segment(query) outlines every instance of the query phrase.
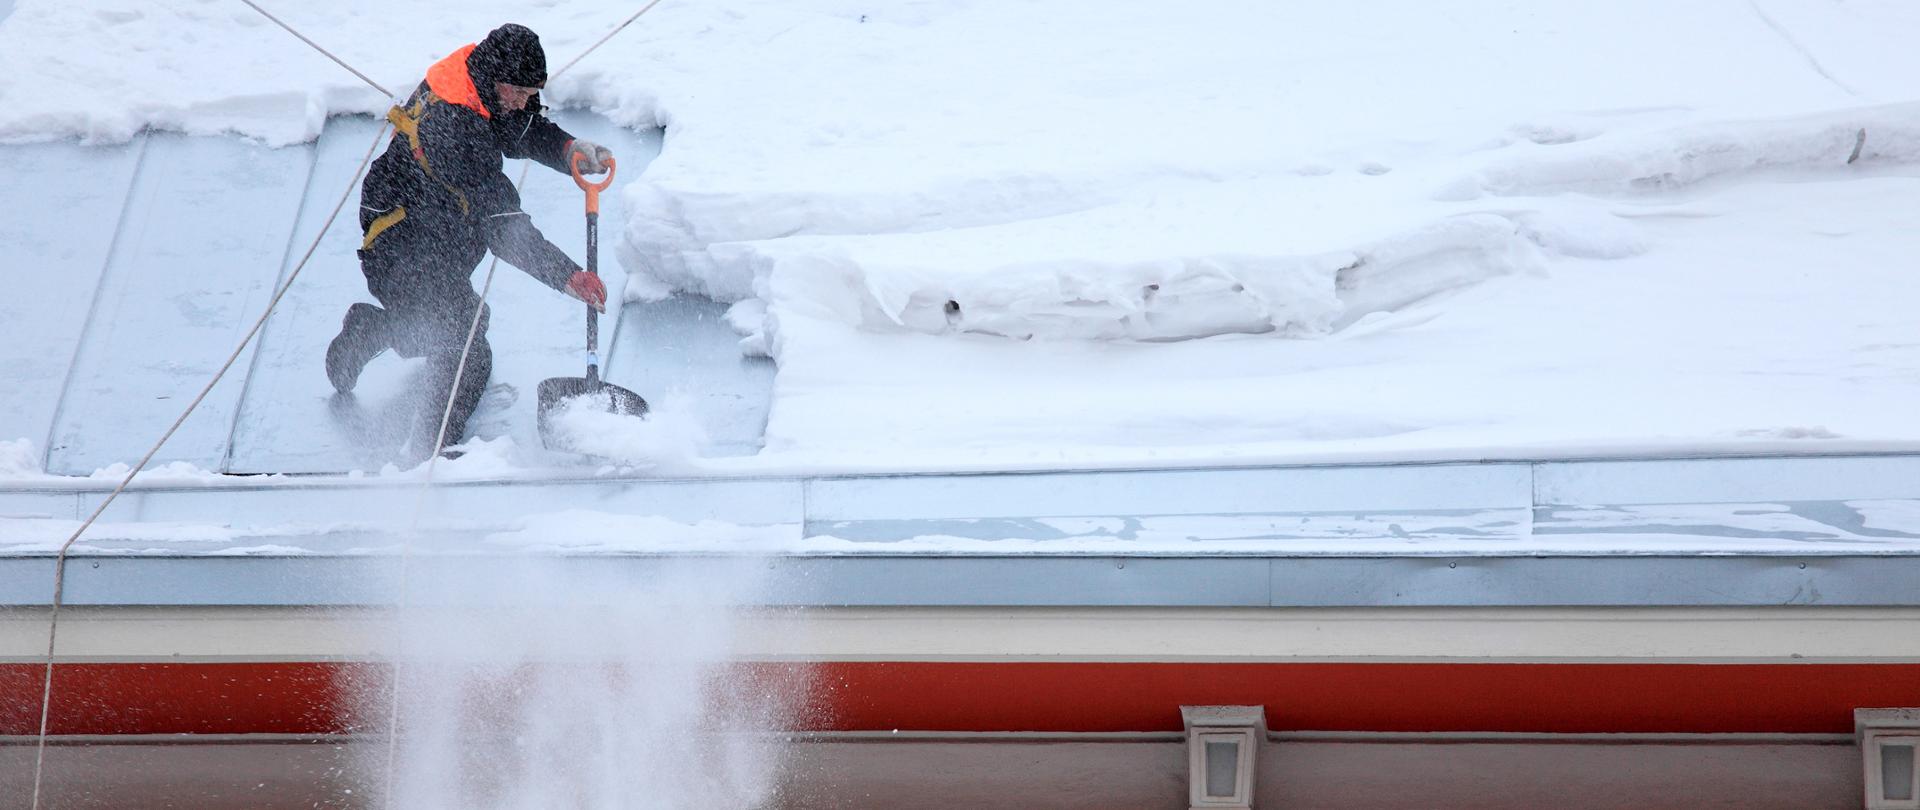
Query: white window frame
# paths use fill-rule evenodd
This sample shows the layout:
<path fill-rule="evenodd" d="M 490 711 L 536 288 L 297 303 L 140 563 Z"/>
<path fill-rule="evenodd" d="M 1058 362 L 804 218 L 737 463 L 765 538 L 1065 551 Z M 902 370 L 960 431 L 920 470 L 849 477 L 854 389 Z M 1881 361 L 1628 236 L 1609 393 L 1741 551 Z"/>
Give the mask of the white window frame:
<path fill-rule="evenodd" d="M 1856 709 L 1855 714 L 1856 735 L 1862 755 L 1866 810 L 1920 810 L 1920 708 L 1900 708 L 1896 709 Z M 1883 782 L 1885 749 L 1888 745 L 1909 746 L 1914 762 L 1909 772 L 1908 799 L 1885 799 L 1885 786 Z"/>
<path fill-rule="evenodd" d="M 1885 786 L 1882 781 L 1884 773 L 1883 765 L 1885 745 L 1910 746 L 1909 757 L 1920 759 L 1920 732 L 1868 731 L 1862 743 L 1865 777 L 1867 810 L 1920 810 L 1920 761 L 1915 762 L 1909 770 L 1907 800 L 1891 800 L 1885 798 Z"/>
<path fill-rule="evenodd" d="M 1190 810 L 1251 810 L 1259 750 L 1265 739 L 1264 706 L 1182 706 L 1182 714 L 1186 729 Z M 1207 744 L 1211 743 L 1231 742 L 1236 745 L 1235 777 L 1231 796 L 1213 796 L 1206 793 L 1207 761 Z"/>
<path fill-rule="evenodd" d="M 1252 773 L 1256 741 L 1250 729 L 1227 730 L 1206 729 L 1195 731 L 1189 738 L 1189 772 L 1192 776 L 1190 790 L 1190 806 L 1196 810 L 1218 808 L 1251 808 Z M 1228 796 L 1217 796 L 1206 793 L 1206 778 L 1208 771 L 1206 748 L 1207 743 L 1231 742 L 1236 745 L 1235 781 Z"/>

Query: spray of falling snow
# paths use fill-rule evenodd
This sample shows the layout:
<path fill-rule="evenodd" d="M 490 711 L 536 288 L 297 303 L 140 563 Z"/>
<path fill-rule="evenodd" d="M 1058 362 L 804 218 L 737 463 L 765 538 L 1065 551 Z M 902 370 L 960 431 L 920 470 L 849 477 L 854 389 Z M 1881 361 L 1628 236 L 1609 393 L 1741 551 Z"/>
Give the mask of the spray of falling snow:
<path fill-rule="evenodd" d="M 610 413 L 595 399 L 582 397 L 561 404 L 553 419 L 554 432 L 569 446 L 620 464 L 665 472 L 685 471 L 696 467 L 700 451 L 708 439 L 690 398 L 670 393 L 653 401 L 651 410 L 644 419 Z"/>
<path fill-rule="evenodd" d="M 749 561 L 647 561 L 645 569 L 576 559 L 511 557 L 454 562 L 430 559 L 418 564 L 409 605 L 401 614 L 398 736 L 392 794 L 381 806 L 411 810 L 577 808 L 585 810 L 673 810 L 697 807 L 752 808 L 774 803 L 781 759 L 764 732 L 781 727 L 802 686 L 797 679 L 750 675 L 728 661 L 738 607 L 758 586 L 759 565 Z M 364 692 L 374 716 L 382 716 L 383 685 Z"/>

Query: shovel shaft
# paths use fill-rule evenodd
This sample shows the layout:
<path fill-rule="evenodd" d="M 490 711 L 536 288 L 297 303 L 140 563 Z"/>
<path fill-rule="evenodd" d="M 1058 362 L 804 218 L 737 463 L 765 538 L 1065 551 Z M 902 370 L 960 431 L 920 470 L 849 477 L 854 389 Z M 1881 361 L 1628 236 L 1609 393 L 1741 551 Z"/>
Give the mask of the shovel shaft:
<path fill-rule="evenodd" d="M 597 183 L 587 181 L 581 174 L 581 166 L 585 156 L 575 153 L 570 161 L 569 171 L 578 186 L 585 192 L 586 212 L 586 272 L 597 276 L 597 225 L 599 213 L 599 193 L 611 186 L 616 166 L 612 158 L 606 160 L 606 177 Z M 587 380 L 598 382 L 598 368 L 597 345 L 598 340 L 597 311 L 590 303 L 587 308 Z"/>
<path fill-rule="evenodd" d="M 599 192 L 604 192 L 612 183 L 614 164 L 611 156 L 607 161 L 607 179 L 591 183 L 584 177 L 580 177 L 580 163 L 586 160 L 586 155 L 574 154 L 568 163 L 568 171 L 583 192 L 588 192 L 588 273 L 599 275 Z M 588 379 L 599 383 L 599 312 L 588 302 Z"/>
<path fill-rule="evenodd" d="M 597 227 L 598 215 L 597 211 L 589 211 L 586 215 L 586 272 L 597 276 Z M 587 349 L 590 360 L 594 359 L 597 348 L 597 310 L 591 305 L 587 305 Z"/>
<path fill-rule="evenodd" d="M 578 446 L 572 432 L 564 429 L 555 417 L 568 402 L 620 415 L 644 418 L 649 409 L 645 400 L 627 389 L 605 383 L 599 378 L 597 349 L 598 337 L 598 311 L 589 303 L 587 309 L 587 370 L 584 378 L 564 377 L 546 379 L 540 384 L 538 394 L 538 424 L 542 444 L 551 449 L 591 454 L 591 449 Z M 607 176 L 601 183 L 588 183 L 580 173 L 581 156 L 573 157 L 572 175 L 586 194 L 586 258 L 584 271 L 598 276 L 598 195 L 611 184 L 614 167 L 612 159 L 606 161 Z"/>

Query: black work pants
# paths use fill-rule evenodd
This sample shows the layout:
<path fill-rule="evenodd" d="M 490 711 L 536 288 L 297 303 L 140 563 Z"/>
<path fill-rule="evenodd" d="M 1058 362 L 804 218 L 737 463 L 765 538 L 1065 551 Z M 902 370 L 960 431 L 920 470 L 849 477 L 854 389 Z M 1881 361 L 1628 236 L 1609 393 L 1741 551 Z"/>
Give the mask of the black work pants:
<path fill-rule="evenodd" d="M 492 355 L 486 336 L 490 315 L 469 281 L 478 257 L 466 262 L 468 251 L 447 251 L 460 255 L 448 256 L 407 249 L 411 240 L 395 239 L 358 252 L 369 290 L 382 306 L 364 316 L 366 337 L 406 358 L 427 358 L 424 404 L 416 424 L 412 446 L 420 457 L 460 440 L 490 378 Z M 451 390 L 452 410 L 447 416 L 445 442 L 434 444 Z M 474 339 L 467 353 L 464 372 L 460 371 L 462 350 L 470 328 L 474 328 Z M 477 328 L 472 325 L 476 307 L 480 312 Z"/>

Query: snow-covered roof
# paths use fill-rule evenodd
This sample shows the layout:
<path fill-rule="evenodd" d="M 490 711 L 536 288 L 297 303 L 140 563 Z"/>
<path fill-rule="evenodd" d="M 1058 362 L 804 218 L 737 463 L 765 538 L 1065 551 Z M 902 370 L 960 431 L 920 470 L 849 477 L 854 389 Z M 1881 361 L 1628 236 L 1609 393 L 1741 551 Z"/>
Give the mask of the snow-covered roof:
<path fill-rule="evenodd" d="M 0 436 L 17 443 L 23 466 L 64 476 L 136 462 L 226 359 L 314 238 L 365 154 L 378 127 L 366 118 L 339 118 L 313 144 L 271 148 L 238 139 L 144 133 L 126 145 L 93 147 L 64 143 L 0 146 L 0 170 L 15 180 L 3 193 L 14 215 L 0 225 L 0 240 L 8 244 L 14 289 L 0 305 L 9 339 L 0 344 L 0 363 L 19 384 L 0 389 Z M 391 358 L 372 365 L 352 403 L 333 400 L 320 360 L 349 303 L 369 299 L 355 256 L 360 231 L 351 201 L 257 340 L 154 460 L 220 473 L 345 473 L 397 462 L 414 365 Z M 679 388 L 716 455 L 757 450 L 771 373 L 767 361 L 741 357 L 715 306 L 679 301 L 621 308 L 602 351 L 610 380 L 644 379 L 650 393 Z M 494 308 L 495 385 L 476 421 L 476 433 L 537 445 L 531 421 L 534 387 L 541 378 L 579 374 L 585 322 L 578 307 L 505 265 L 494 279 Z M 526 199 L 552 238 L 578 257 L 585 239 L 580 194 L 570 181 L 544 169 L 528 181 Z M 560 115 L 567 127 L 618 149 L 636 175 L 658 149 L 658 134 L 619 129 L 590 114 Z M 611 294 L 620 295 L 625 273 L 609 274 Z M 619 217 L 622 204 L 609 198 L 605 215 Z"/>
<path fill-rule="evenodd" d="M 401 480 L 158 478 L 117 501 L 74 550 L 88 562 L 70 567 L 74 604 L 377 604 L 395 598 L 398 553 L 410 555 L 415 577 L 512 569 L 521 552 L 569 555 L 623 578 L 692 557 L 721 572 L 764 557 L 769 579 L 751 598 L 773 604 L 1348 605 L 1920 604 L 1920 500 L 1911 497 L 1920 457 L 1861 457 L 1557 462 L 963 475 L 657 480 L 509 480 L 442 483 L 427 491 Z M 37 486 L 0 493 L 0 508 L 13 516 L 0 553 L 0 602 L 29 604 L 46 597 L 48 555 L 103 496 L 106 486 L 49 476 Z"/>
<path fill-rule="evenodd" d="M 535 549 L 587 553 L 846 554 L 1404 555 L 1895 554 L 1912 552 L 1920 535 L 1920 512 L 1911 483 L 1920 475 L 1920 456 L 1507 462 L 948 475 L 674 478 L 501 476 L 490 480 L 440 481 L 423 490 L 419 472 L 388 477 L 248 477 L 152 473 L 113 504 L 77 548 L 86 554 L 383 554 L 403 546 L 432 555 Z M 12 520 L 29 520 L 0 541 L 0 550 L 28 554 L 52 551 L 79 519 L 93 510 L 114 481 L 43 476 L 13 481 L 0 500 Z"/>
<path fill-rule="evenodd" d="M 589 461 L 539 451 L 531 391 L 541 378 L 578 373 L 579 307 L 504 266 L 492 284 L 493 386 L 432 510 L 369 506 L 411 497 L 419 472 L 391 468 L 416 365 L 385 357 L 370 367 L 354 405 L 331 400 L 319 357 L 348 303 L 365 299 L 352 223 L 337 223 L 254 345 L 155 459 L 155 468 L 79 547 L 86 554 L 353 554 L 390 548 L 416 519 L 434 536 L 583 552 L 1052 555 L 1911 554 L 1919 531 L 1920 375 L 1910 268 L 1920 237 L 1905 213 L 1920 193 L 1920 106 L 1909 94 L 1919 20 L 1902 4 L 1710 3 L 1678 16 L 1663 2 L 1518 12 L 1504 3 L 1399 6 L 1383 19 L 1360 4 L 1026 5 L 923 3 L 880 11 L 759 1 L 666 5 L 548 89 L 563 125 L 620 153 L 623 171 L 603 217 L 603 267 L 620 306 L 602 352 L 609 378 L 652 399 L 657 416 Z M 26 1 L 0 16 L 0 190 L 7 293 L 1 303 L 0 486 L 0 547 L 36 555 L 160 435 L 250 326 L 348 185 L 387 101 L 244 8 L 171 16 L 118 0 L 88 5 Z M 479 34 L 441 13 L 286 8 L 287 15 L 395 89 L 407 87 L 426 61 Z M 502 2 L 561 54 L 580 51 L 619 16 L 582 3 L 527 9 Z M 580 255 L 579 192 L 561 176 L 534 168 L 525 206 L 552 239 Z"/>
<path fill-rule="evenodd" d="M 766 469 L 910 470 L 1917 449 L 1920 349 L 1905 337 L 1909 313 L 1920 307 L 1904 258 L 1920 253 L 1920 234 L 1898 213 L 1920 190 L 1920 108 L 1906 78 L 1920 71 L 1920 17 L 1899 0 L 1846 3 L 1712 1 L 1679 15 L 1657 0 L 1517 10 L 1510 3 L 1370 4 L 917 3 L 883 10 L 773 0 L 663 4 L 551 84 L 550 102 L 594 110 L 635 133 L 666 126 L 672 147 L 643 174 L 629 170 L 606 223 L 608 263 L 630 272 L 630 299 L 693 292 L 725 305 L 743 353 L 772 355 L 780 370 L 766 411 L 763 448 L 730 428 L 716 439 Z M 121 0 L 24 3 L 0 24 L 0 138 L 129 141 L 132 149 L 65 176 L 34 161 L 32 188 L 132 188 L 123 228 L 111 192 L 48 207 L 78 264 L 110 268 L 93 318 L 130 324 L 121 345 L 93 338 L 70 360 L 57 351 L 31 363 L 37 381 L 71 371 L 78 392 L 103 393 L 105 378 L 167 371 L 137 350 L 169 351 L 132 328 L 168 300 L 172 307 L 212 311 L 264 287 L 259 264 L 283 266 L 293 206 L 310 221 L 359 149 L 333 131 L 310 148 L 243 156 L 217 141 L 139 135 L 148 128 L 299 144 L 342 126 L 329 113 L 380 113 L 383 96 L 246 8 L 197 5 L 178 15 Z M 286 20 L 394 91 L 498 18 L 540 31 L 556 64 L 583 52 L 624 14 L 580 1 L 470 4 L 465 14 L 362 0 L 324 8 L 286 7 Z M 346 460 L 309 444 L 318 412 L 277 424 L 240 403 L 211 410 L 179 455 L 211 469 L 337 470 Z M 296 289 L 309 327 L 269 329 L 261 373 L 295 359 L 341 299 Z M 556 302 L 512 288 L 495 328 L 560 339 L 565 311 Z M 83 472 L 127 454 L 80 447 L 96 423 L 52 436 L 54 470 Z M 195 232 L 215 201 L 272 222 L 246 246 L 228 232 Z M 233 265 L 201 263 L 205 287 L 177 287 L 179 268 L 158 234 L 184 228 L 178 256 L 232 250 Z M 563 181 L 533 210 L 557 234 L 576 198 Z M 653 343 L 649 376 L 714 359 Z M 553 372 L 509 357 L 496 377 L 523 385 Z M 351 261 L 332 251 L 314 269 L 350 287 Z M 34 306 L 37 325 L 79 323 L 89 314 Z M 117 309 L 115 275 L 150 279 Z M 704 419 L 713 379 L 684 386 Z M 641 393 L 669 399 L 678 379 L 646 379 Z M 165 358 L 184 373 L 205 370 L 197 359 Z"/>

